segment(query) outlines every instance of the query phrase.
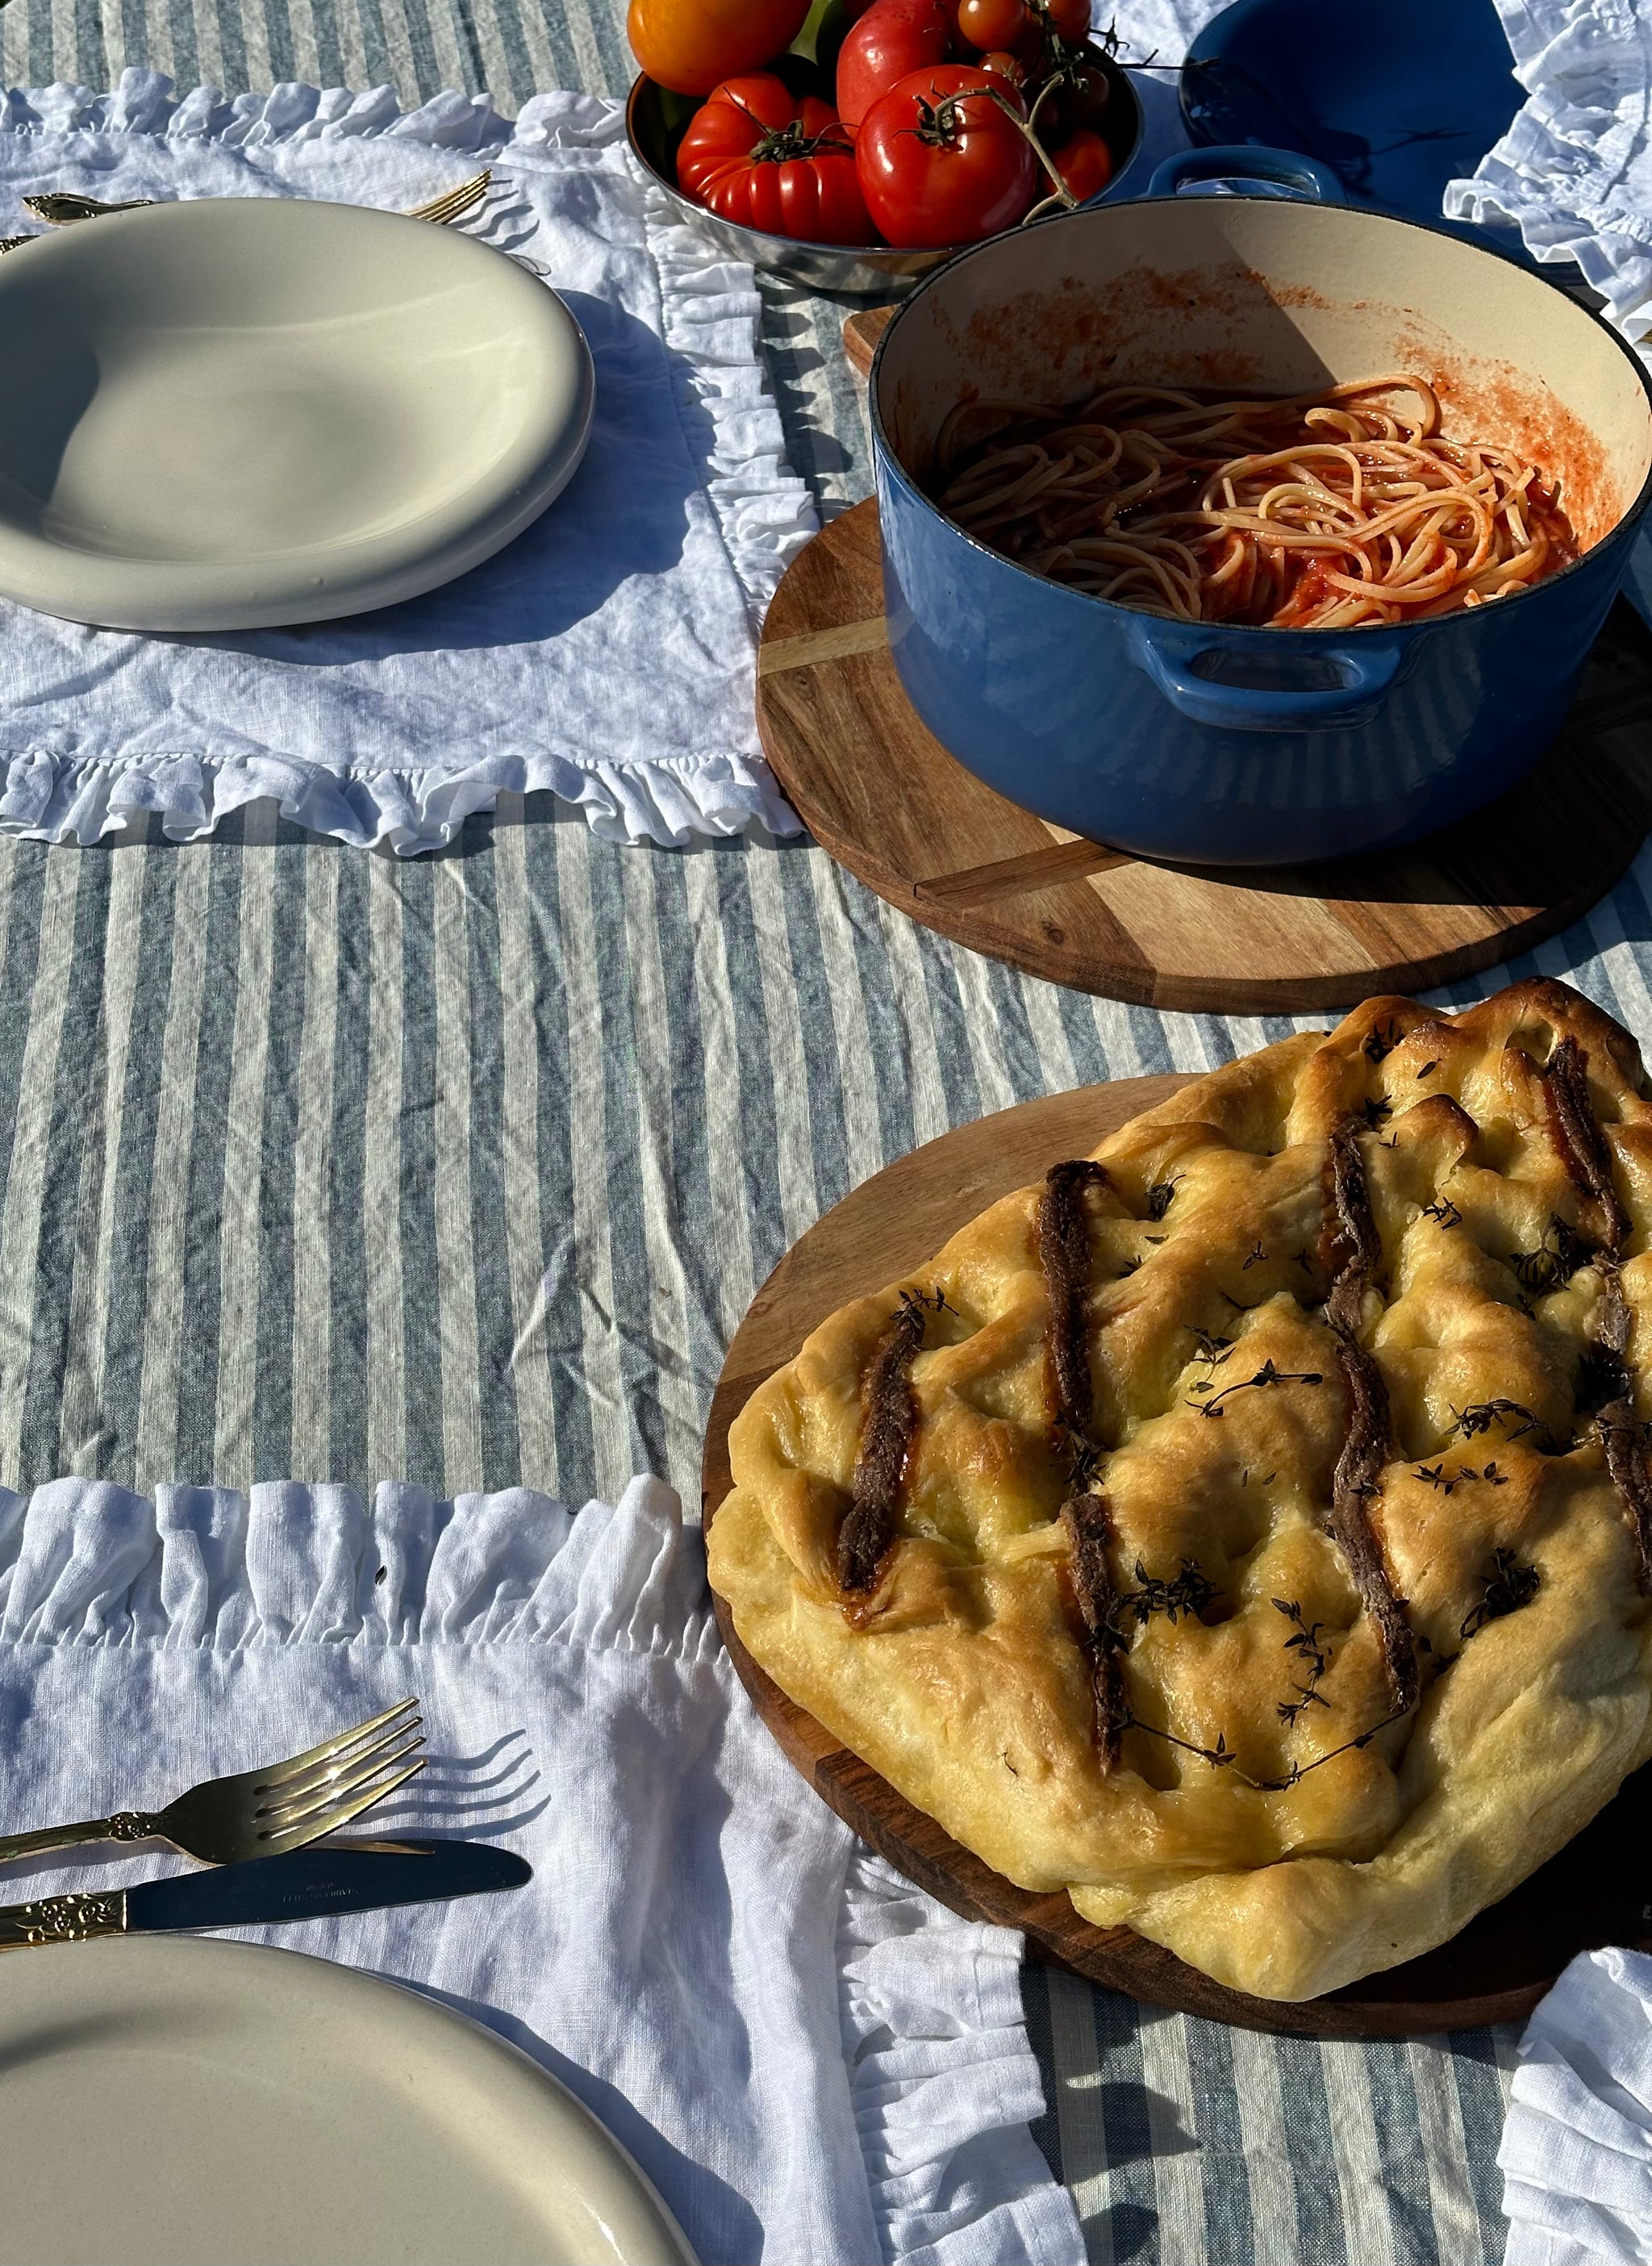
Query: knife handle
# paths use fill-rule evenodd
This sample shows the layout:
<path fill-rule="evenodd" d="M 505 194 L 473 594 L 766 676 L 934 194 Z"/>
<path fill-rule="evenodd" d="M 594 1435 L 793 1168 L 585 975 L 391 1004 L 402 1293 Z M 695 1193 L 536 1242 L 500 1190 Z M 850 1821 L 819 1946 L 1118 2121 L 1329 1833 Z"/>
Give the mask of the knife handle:
<path fill-rule="evenodd" d="M 122 1890 L 111 1892 L 66 1894 L 15 1906 L 0 1908 L 0 1950 L 79 1941 L 126 1933 L 126 1897 Z"/>
<path fill-rule="evenodd" d="M 110 1840 L 135 1840 L 151 1838 L 156 1830 L 155 1821 L 145 1814 L 121 1812 L 104 1819 L 69 1824 L 0 1838 L 0 1865 L 77 1844 Z"/>

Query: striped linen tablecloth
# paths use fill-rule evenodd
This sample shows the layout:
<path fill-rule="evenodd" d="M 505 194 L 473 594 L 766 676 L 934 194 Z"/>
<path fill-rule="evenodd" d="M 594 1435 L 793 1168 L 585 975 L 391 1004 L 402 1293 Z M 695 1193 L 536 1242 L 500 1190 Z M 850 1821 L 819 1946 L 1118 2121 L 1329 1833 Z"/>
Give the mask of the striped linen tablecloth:
<path fill-rule="evenodd" d="M 737 839 L 670 852 L 605 845 L 576 814 L 538 797 L 471 821 L 450 851 L 405 864 L 306 837 L 256 805 L 209 840 L 178 847 L 157 835 L 77 852 L 0 843 L 0 1482 L 22 1490 L 63 1473 L 106 1476 L 143 1492 L 177 1476 L 238 1487 L 287 1473 L 370 1487 L 397 1474 L 442 1495 L 523 1484 L 578 1502 L 652 1468 L 694 1499 L 703 1422 L 723 1349 L 753 1292 L 790 1241 L 851 1188 L 919 1143 L 992 1109 L 1096 1079 L 1213 1066 L 1285 1034 L 1289 1020 L 1161 1015 L 1042 984 L 944 942 L 878 902 L 808 844 Z M 1156 2011 L 1029 1965 L 1024 1992 L 1049 2106 L 1035 2136 L 1076 2197 L 1093 2260 L 1154 2266 L 1488 2266 L 1502 2254 L 1497 2148 L 1513 2033 L 1363 2046 L 1279 2041 Z M 388 83 L 410 105 L 447 86 L 487 91 L 507 113 L 548 85 L 622 92 L 630 75 L 618 0 L 14 0 L 0 12 L 0 66 L 7 84 L 111 85 L 128 64 L 232 88 Z M 826 513 L 870 491 L 861 407 L 839 347 L 840 308 L 764 279 L 765 357 L 797 468 Z M 1536 954 L 1444 996 L 1454 1005 L 1524 973 L 1563 976 L 1644 1035 L 1652 1035 L 1652 864 L 1645 855 L 1609 899 Z"/>

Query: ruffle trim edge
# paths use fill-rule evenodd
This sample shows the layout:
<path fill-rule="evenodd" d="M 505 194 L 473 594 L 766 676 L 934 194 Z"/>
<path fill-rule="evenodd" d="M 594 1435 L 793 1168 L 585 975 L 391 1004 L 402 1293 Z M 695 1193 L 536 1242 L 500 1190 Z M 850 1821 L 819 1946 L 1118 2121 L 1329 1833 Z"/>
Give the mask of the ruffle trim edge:
<path fill-rule="evenodd" d="M 696 837 L 739 835 L 756 823 L 777 836 L 796 835 L 800 825 L 764 764 L 735 754 L 651 764 L 574 764 L 557 756 L 480 760 L 457 772 L 391 768 L 340 774 L 270 753 L 218 757 L 191 751 L 126 758 L 0 749 L 0 829 L 33 839 L 88 843 L 125 831 L 140 814 L 158 813 L 167 838 L 190 841 L 211 833 L 235 808 L 269 796 L 289 821 L 352 844 L 415 854 L 450 842 L 471 813 L 494 808 L 499 793 L 548 791 L 581 808 L 599 839 L 679 847 Z M 625 142 L 621 107 L 599 97 L 559 91 L 532 98 L 513 125 L 494 113 L 489 97 L 448 91 L 406 113 L 389 86 L 358 93 L 288 83 L 262 96 L 199 87 L 179 97 L 164 73 L 128 69 L 111 93 L 69 84 L 0 91 L 0 134 L 124 133 L 251 150 L 305 141 L 389 136 L 508 165 L 513 153 L 610 150 Z M 788 468 L 778 410 L 765 387 L 757 340 L 760 306 L 750 269 L 724 258 L 676 217 L 668 198 L 640 179 L 649 242 L 660 273 L 665 339 L 692 372 L 683 380 L 713 431 L 707 491 L 756 626 L 788 562 L 818 524 L 807 486 Z M 733 362 L 713 358 L 716 330 L 735 314 L 748 322 L 749 353 Z M 493 213 L 485 234 L 510 233 L 510 208 Z"/>
<path fill-rule="evenodd" d="M 153 1501 L 106 1481 L 64 1478 L 25 1496 L 0 1488 L 0 1642 L 108 1647 L 187 1647 L 224 1651 L 270 1644 L 560 1643 L 707 1661 L 720 1648 L 698 1535 L 685 1532 L 676 1492 L 647 1477 L 632 1480 L 616 1505 L 591 1502 L 575 1518 L 560 1502 L 523 1488 L 438 1501 L 421 1487 L 394 1481 L 378 1487 L 370 1512 L 350 1488 L 279 1480 L 240 1490 L 175 1483 L 157 1488 Z"/>
<path fill-rule="evenodd" d="M 884 2256 L 907 2266 L 939 2266 L 966 2255 L 971 2266 L 1082 2266 L 1086 2250 L 1071 2195 L 1054 2181 L 1027 2126 L 1045 2110 L 1041 2074 L 1027 2036 L 1020 1983 L 1020 1935 L 949 1914 L 859 1843 L 849 1864 L 839 1927 L 840 2020 L 853 2109 Z"/>

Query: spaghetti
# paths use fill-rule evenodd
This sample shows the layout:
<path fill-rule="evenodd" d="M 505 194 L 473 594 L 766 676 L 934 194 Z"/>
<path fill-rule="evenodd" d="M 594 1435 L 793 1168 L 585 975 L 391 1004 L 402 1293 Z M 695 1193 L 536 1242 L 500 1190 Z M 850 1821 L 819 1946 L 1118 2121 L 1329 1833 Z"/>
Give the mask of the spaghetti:
<path fill-rule="evenodd" d="M 951 412 L 938 439 L 941 508 L 967 531 L 1036 574 L 1139 610 L 1185 620 L 1327 630 L 1407 621 L 1476 606 L 1528 586 L 1575 559 L 1579 545 L 1553 486 L 1510 450 L 1481 441 L 1455 442 L 1441 435 L 1438 397 L 1420 376 L 1399 373 L 1286 398 L 1202 399 L 1194 393 L 1150 386 L 1113 386 L 1077 408 L 1056 410 L 1005 402 L 968 402 Z M 1416 411 L 1378 398 L 1410 394 Z"/>

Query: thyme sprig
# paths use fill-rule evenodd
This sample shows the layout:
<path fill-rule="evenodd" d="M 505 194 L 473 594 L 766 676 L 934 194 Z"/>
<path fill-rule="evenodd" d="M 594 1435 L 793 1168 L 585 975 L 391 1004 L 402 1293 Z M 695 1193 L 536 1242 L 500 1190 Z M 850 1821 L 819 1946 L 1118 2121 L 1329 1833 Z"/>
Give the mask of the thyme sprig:
<path fill-rule="evenodd" d="M 1540 1296 L 1565 1283 L 1590 1257 L 1589 1248 L 1567 1221 L 1553 1213 L 1539 1246 L 1531 1251 L 1509 1253 L 1507 1262 L 1524 1291 Z"/>
<path fill-rule="evenodd" d="M 1495 1549 L 1492 1569 L 1478 1575 L 1483 1595 L 1461 1623 L 1458 1636 L 1466 1642 L 1490 1622 L 1520 1610 L 1532 1600 L 1541 1584 L 1538 1568 L 1520 1561 L 1513 1549 L 1501 1545 Z"/>
<path fill-rule="evenodd" d="M 1435 1202 L 1422 1207 L 1421 1217 L 1435 1219 L 1444 1231 L 1454 1228 L 1462 1224 L 1463 1216 L 1458 1207 L 1448 1198 L 1442 1197 Z"/>
<path fill-rule="evenodd" d="M 1116 1613 L 1143 1627 L 1154 1617 L 1161 1614 L 1174 1626 L 1182 1615 L 1195 1619 L 1223 1593 L 1203 1573 L 1195 1560 L 1182 1558 L 1179 1573 L 1167 1578 L 1150 1574 L 1138 1557 L 1134 1570 L 1137 1589 L 1121 1592 L 1116 1600 Z"/>
<path fill-rule="evenodd" d="M 1146 1218 L 1154 1224 L 1162 1221 L 1185 1174 L 1179 1173 L 1149 1186 L 1145 1194 Z"/>
<path fill-rule="evenodd" d="M 1319 1641 L 1323 1622 L 1305 1623 L 1299 1602 L 1275 1598 L 1272 1604 L 1290 1622 L 1293 1633 L 1283 1641 L 1286 1651 L 1296 1655 L 1295 1667 L 1305 1672 L 1306 1683 L 1292 1685 L 1295 1700 L 1279 1704 L 1277 1713 L 1281 1721 L 1291 1728 L 1312 1704 L 1329 1709 L 1330 1704 L 1318 1688 L 1329 1665 L 1329 1656 Z"/>
<path fill-rule="evenodd" d="M 1471 1405 L 1460 1411 L 1452 1406 L 1453 1422 L 1445 1434 L 1448 1439 L 1456 1436 L 1469 1440 L 1488 1433 L 1501 1417 L 1523 1419 L 1507 1436 L 1512 1442 L 1536 1431 L 1548 1444 L 1548 1452 L 1561 1452 L 1561 1444 L 1547 1424 L 1524 1406 L 1507 1398 L 1498 1398 Z"/>
<path fill-rule="evenodd" d="M 1459 1464 L 1455 1477 L 1446 1478 L 1444 1461 L 1433 1466 L 1419 1466 L 1413 1473 L 1414 1477 L 1449 1495 L 1456 1487 L 1466 1482 L 1483 1480 L 1497 1488 L 1509 1483 L 1507 1474 L 1500 1473 L 1494 1459 L 1480 1470 Z"/>
<path fill-rule="evenodd" d="M 1364 1749 L 1384 1730 L 1412 1711 L 1407 1707 L 1392 1712 L 1366 1730 L 1305 1764 L 1293 1763 L 1287 1772 L 1276 1779 L 1258 1780 L 1238 1767 L 1236 1751 L 1227 1746 L 1224 1735 L 1219 1732 L 1215 1747 L 1203 1746 L 1144 1721 L 1132 1712 L 1126 1716 L 1124 1729 L 1139 1730 L 1207 1762 L 1211 1767 L 1227 1769 L 1239 1781 L 1259 1792 L 1289 1791 L 1308 1774 L 1350 1751 Z"/>
<path fill-rule="evenodd" d="M 1375 1025 L 1368 1034 L 1362 1049 L 1367 1058 L 1374 1064 L 1380 1064 L 1401 1042 L 1403 1034 L 1398 1024 L 1389 1020 Z"/>
<path fill-rule="evenodd" d="M 1235 1393 L 1249 1389 L 1298 1383 L 1317 1386 L 1324 1382 L 1320 1372 L 1284 1372 L 1278 1370 L 1270 1357 L 1265 1361 L 1262 1369 L 1247 1379 L 1238 1381 L 1210 1399 L 1201 1401 L 1190 1400 L 1188 1405 L 1197 1406 L 1204 1417 L 1219 1417 L 1225 1413 L 1220 1404 Z M 1200 1394 L 1211 1390 L 1208 1383 L 1192 1387 L 1193 1394 Z"/>
<path fill-rule="evenodd" d="M 1574 1403 L 1578 1410 L 1592 1413 L 1630 1394 L 1634 1382 L 1625 1357 L 1596 1340 L 1586 1343 L 1580 1362 Z"/>

